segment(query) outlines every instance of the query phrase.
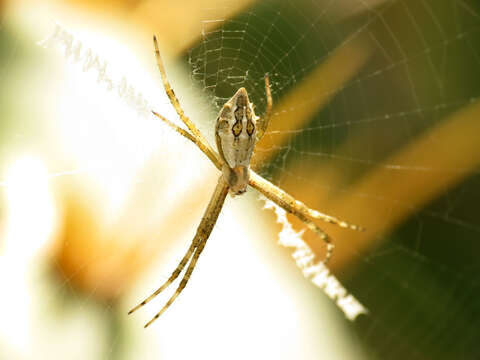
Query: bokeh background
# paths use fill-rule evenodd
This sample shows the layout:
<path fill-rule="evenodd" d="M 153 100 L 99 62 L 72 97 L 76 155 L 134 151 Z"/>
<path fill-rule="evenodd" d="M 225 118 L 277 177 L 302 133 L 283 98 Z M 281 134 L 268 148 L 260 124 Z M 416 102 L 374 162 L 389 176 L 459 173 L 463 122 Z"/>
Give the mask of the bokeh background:
<path fill-rule="evenodd" d="M 479 257 L 480 253 L 480 3 L 472 0 L 333 0 L 62 1 L 2 1 L 0 10 L 0 359 L 261 359 L 479 359 L 480 351 Z M 254 190 L 228 201 L 188 286 L 169 310 L 146 331 L 143 326 L 169 298 L 167 293 L 130 317 L 126 312 L 167 278 L 188 246 L 215 185 L 218 172 L 198 150 L 148 113 L 152 109 L 179 123 L 163 91 L 151 41 L 154 32 L 159 39 L 169 78 L 186 112 L 212 142 L 215 117 L 222 104 L 241 86 L 246 87 L 259 115 L 265 110 L 264 73 L 270 73 L 274 103 L 273 116 L 267 134 L 258 145 L 253 161 L 255 170 L 311 207 L 367 227 L 362 234 L 319 223 L 336 241 L 330 270 L 369 311 L 352 322 L 296 268 L 290 250 L 276 244 L 280 227 Z M 322 242 L 307 231 L 303 236 L 321 260 L 325 253 Z M 293 227 L 300 231 L 303 225 L 292 216 Z"/>

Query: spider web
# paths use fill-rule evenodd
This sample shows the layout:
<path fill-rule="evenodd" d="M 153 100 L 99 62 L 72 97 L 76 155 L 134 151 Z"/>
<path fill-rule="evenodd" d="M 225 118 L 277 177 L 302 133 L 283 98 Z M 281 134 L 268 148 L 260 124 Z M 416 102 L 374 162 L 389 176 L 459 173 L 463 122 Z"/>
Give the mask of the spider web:
<path fill-rule="evenodd" d="M 395 177 L 414 172 L 427 173 L 462 172 L 462 165 L 453 162 L 437 165 L 403 162 L 397 164 L 395 154 L 425 134 L 435 134 L 434 129 L 452 114 L 477 102 L 480 89 L 478 83 L 470 80 L 479 76 L 479 43 L 480 7 L 474 1 L 373 1 L 288 1 L 262 2 L 233 19 L 217 20 L 221 24 L 212 31 L 207 28 L 210 19 L 206 19 L 201 43 L 189 50 L 185 59 L 191 67 L 192 80 L 204 88 L 218 109 L 239 86 L 245 86 L 261 113 L 266 107 L 263 80 L 264 74 L 270 74 L 274 100 L 277 104 L 338 52 L 366 38 L 370 41 L 369 57 L 352 76 L 336 87 L 323 86 L 321 76 L 316 91 L 305 93 L 283 110 L 292 121 L 319 97 L 327 96 L 330 100 L 318 108 L 304 126 L 290 129 L 286 141 L 262 149 L 273 152 L 269 162 L 261 167 L 261 173 L 281 186 L 310 188 L 309 197 L 321 191 L 329 204 L 342 197 L 363 198 L 362 205 L 375 207 L 379 201 L 386 201 L 391 212 L 409 203 L 409 190 L 402 194 L 385 193 L 372 187 L 366 192 L 359 192 L 357 184 L 376 171 L 391 170 L 389 180 L 395 182 Z M 355 271 L 344 274 L 345 284 L 370 310 L 369 316 L 360 318 L 351 327 L 371 355 L 380 358 L 475 358 L 479 356 L 478 341 L 480 314 L 477 298 L 480 293 L 478 279 L 479 187 L 478 166 L 470 169 L 467 175 L 422 204 L 412 201 L 410 215 L 381 235 L 367 250 L 357 251 L 354 246 L 341 248 L 350 253 Z M 316 176 L 311 170 L 332 167 L 338 168 L 334 182 L 320 181 L 321 169 Z M 388 216 L 373 212 L 377 222 L 388 221 Z M 458 143 L 443 144 L 453 152 L 457 151 Z M 297 162 L 309 163 L 309 170 L 303 169 Z M 341 63 L 331 71 L 342 72 Z"/>
<path fill-rule="evenodd" d="M 217 112 L 226 100 L 242 85 L 247 89 L 259 116 L 266 107 L 264 76 L 269 73 L 275 107 L 271 127 L 265 136 L 267 140 L 259 150 L 258 170 L 265 177 L 313 207 L 341 218 L 351 216 L 353 221 L 366 226 L 368 243 L 361 246 L 355 243 L 355 235 L 329 227 L 337 247 L 333 255 L 332 269 L 347 289 L 369 309 L 369 314 L 349 323 L 340 316 L 337 320 L 359 346 L 359 358 L 398 359 L 476 359 L 480 354 L 477 343 L 480 332 L 479 278 L 480 182 L 478 167 L 465 161 L 479 155 L 464 150 L 460 142 L 444 143 L 443 124 L 453 123 L 452 134 L 458 117 L 479 102 L 480 48 L 480 6 L 476 1 L 394 0 L 309 1 L 280 0 L 257 2 L 232 18 L 215 18 L 208 7 L 199 28 L 199 40 L 183 54 L 183 62 L 189 68 L 191 92 L 199 89 L 207 101 L 195 105 L 197 112 L 208 121 L 199 126 L 210 138 Z M 17 39 L 2 42 L 0 79 L 7 78 L 22 42 Z M 308 293 L 311 314 L 326 296 L 299 275 L 300 289 Z M 430 161 L 421 144 L 438 148 L 438 142 L 447 152 L 461 155 Z M 32 136 L 29 130 L 19 129 L 10 124 L 3 131 L 5 143 Z M 57 171 L 49 171 L 49 176 L 76 176 L 83 171 L 64 163 Z M 321 344 L 314 334 L 310 349 L 304 348 L 300 358 L 313 358 Z M 107 357 L 116 358 L 118 344 L 123 342 L 122 333 L 115 333 Z M 187 314 L 201 323 L 211 321 L 210 317 L 193 312 Z M 71 292 L 71 279 L 66 278 L 60 284 L 61 292 Z M 134 181 L 152 181 L 165 185 L 161 177 L 151 180 L 139 174 Z M 88 171 L 98 175 L 106 164 L 99 162 Z M 282 353 L 282 346 L 278 344 L 279 354 L 288 358 L 299 357 L 298 353 Z M 318 85 L 301 92 L 302 86 L 311 79 Z M 106 304 L 100 315 L 114 311 L 115 304 Z M 174 259 L 161 272 L 166 275 L 176 264 Z M 323 246 L 309 242 L 319 255 L 323 254 Z M 272 344 L 259 342 L 248 345 L 264 349 Z M 362 209 L 368 214 L 368 225 L 360 221 Z M 437 189 L 435 184 L 445 178 L 454 179 Z M 180 327 L 171 318 L 165 322 L 180 332 Z M 342 211 L 349 203 L 358 210 L 350 213 Z M 203 289 L 193 281 L 188 285 L 202 294 Z M 255 245 L 265 253 L 273 249 L 267 245 Z M 200 265 L 200 271 L 215 275 L 206 265 Z M 191 155 L 168 153 L 177 160 Z M 0 22 L 4 37 L 10 39 L 4 23 Z M 206 264 L 214 258 L 204 254 L 201 261 Z M 78 301 L 87 309 L 89 301 L 82 298 Z M 157 125 L 149 125 L 152 132 L 158 134 Z M 286 256 L 284 265 L 294 271 Z M 227 260 L 221 260 L 225 269 L 230 268 Z M 255 354 L 272 355 L 266 349 Z M 232 315 L 220 307 L 219 314 Z M 268 316 L 261 321 L 279 321 Z M 96 74 L 84 81 L 95 82 Z M 96 291 L 91 289 L 88 297 L 95 297 Z M 176 141 L 162 136 L 164 142 Z M 256 301 L 248 307 L 261 306 Z M 287 100 L 297 92 L 293 102 Z"/>

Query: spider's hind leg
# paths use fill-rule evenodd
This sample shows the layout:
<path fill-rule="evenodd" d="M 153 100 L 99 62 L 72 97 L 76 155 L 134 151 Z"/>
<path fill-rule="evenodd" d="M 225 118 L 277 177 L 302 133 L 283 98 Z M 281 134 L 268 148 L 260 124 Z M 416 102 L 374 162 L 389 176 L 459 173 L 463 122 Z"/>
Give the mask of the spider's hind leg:
<path fill-rule="evenodd" d="M 178 287 L 173 295 L 155 317 L 146 324 L 145 327 L 149 326 L 155 320 L 172 304 L 185 287 L 195 267 L 197 261 L 211 233 L 220 213 L 229 190 L 228 185 L 221 175 L 218 181 L 217 185 L 195 234 L 192 244 L 186 254 L 177 268 L 164 285 L 148 298 L 129 312 L 131 313 L 148 302 L 169 285 L 178 276 L 185 266 L 188 261 L 190 260 L 187 270 Z"/>
<path fill-rule="evenodd" d="M 177 278 L 184 268 L 192 256 L 198 244 L 197 238 L 194 238 L 189 248 L 177 267 L 172 273 L 168 280 L 159 288 L 151 295 L 143 301 L 129 311 L 128 314 L 132 313 L 149 302 L 165 289 Z"/>
<path fill-rule="evenodd" d="M 146 328 L 158 318 L 159 318 L 162 313 L 166 311 L 169 307 L 175 300 L 183 290 L 188 282 L 195 267 L 198 259 L 206 243 L 207 239 L 206 239 L 200 243 L 196 249 L 194 254 L 188 267 L 186 272 L 179 285 L 175 292 L 163 307 L 148 323 L 146 323 L 144 327 Z"/>

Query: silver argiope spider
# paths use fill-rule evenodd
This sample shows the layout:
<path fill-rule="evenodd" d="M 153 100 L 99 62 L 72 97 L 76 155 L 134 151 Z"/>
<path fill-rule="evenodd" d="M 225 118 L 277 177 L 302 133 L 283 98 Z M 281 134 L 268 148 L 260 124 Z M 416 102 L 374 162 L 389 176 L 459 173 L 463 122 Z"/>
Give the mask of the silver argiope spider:
<path fill-rule="evenodd" d="M 316 233 L 327 245 L 325 264 L 330 260 L 334 247 L 328 235 L 311 220 L 318 219 L 346 228 L 362 231 L 362 228 L 309 208 L 303 203 L 297 200 L 253 171 L 249 167 L 250 161 L 256 142 L 260 140 L 265 133 L 270 119 L 272 108 L 272 100 L 268 75 L 265 75 L 265 88 L 267 100 L 267 107 L 264 117 L 260 118 L 255 115 L 253 105 L 250 101 L 246 89 L 241 87 L 224 105 L 220 111 L 216 123 L 215 134 L 218 153 L 213 149 L 195 125 L 185 114 L 168 80 L 160 54 L 156 37 L 153 38 L 157 63 L 166 93 L 183 123 L 187 126 L 188 130 L 179 127 L 161 115 L 153 111 L 151 112 L 180 134 L 194 143 L 212 162 L 222 173 L 219 178 L 217 185 L 199 225 L 192 242 L 186 253 L 167 281 L 151 295 L 128 312 L 130 314 L 149 302 L 172 283 L 177 278 L 188 263 L 188 267 L 176 291 L 163 307 L 144 327 L 148 326 L 155 320 L 171 305 L 185 287 L 191 275 L 215 224 L 222 208 L 226 197 L 229 192 L 233 195 L 240 195 L 246 191 L 247 185 L 251 186 L 284 209 L 298 218 L 312 231 Z"/>

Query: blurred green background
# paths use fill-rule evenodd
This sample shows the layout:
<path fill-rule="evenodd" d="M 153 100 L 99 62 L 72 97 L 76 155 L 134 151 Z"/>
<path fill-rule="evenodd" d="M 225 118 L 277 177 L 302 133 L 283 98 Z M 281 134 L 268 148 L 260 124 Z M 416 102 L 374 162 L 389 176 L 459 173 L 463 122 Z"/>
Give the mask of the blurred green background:
<path fill-rule="evenodd" d="M 24 1 L 0 1 L 0 112 L 0 276 L 1 288 L 0 359 L 51 359 L 55 358 L 108 359 L 230 358 L 367 359 L 478 359 L 480 326 L 479 278 L 480 230 L 480 3 L 473 1 L 346 0 L 208 1 L 49 1 Z M 151 34 L 158 34 L 169 78 L 188 115 L 211 140 L 218 108 L 241 86 L 246 87 L 259 115 L 266 109 L 263 76 L 270 73 L 274 106 L 270 128 L 255 152 L 254 166 L 262 175 L 313 208 L 365 226 L 368 231 L 358 234 L 319 223 L 336 241 L 330 269 L 370 312 L 350 323 L 336 306 L 296 268 L 288 250 L 276 246 L 279 228 L 270 212 L 264 211 L 253 189 L 245 199 L 229 200 L 200 265 L 180 300 L 152 328 L 144 331 L 142 325 L 149 316 L 127 318 L 127 310 L 155 288 L 172 271 L 197 226 L 218 174 L 198 151 L 138 109 L 154 110 L 177 121 L 165 98 L 153 56 Z M 45 48 L 36 43 L 51 36 L 56 24 L 72 36 L 50 41 Z M 323 243 L 307 232 L 303 236 L 320 258 L 324 255 Z M 102 65 L 115 86 L 111 89 L 99 73 Z M 295 229 L 302 230 L 302 224 L 291 216 Z M 79 55 L 65 53 L 70 45 Z M 97 68 L 93 64 L 94 54 L 99 54 Z"/>

